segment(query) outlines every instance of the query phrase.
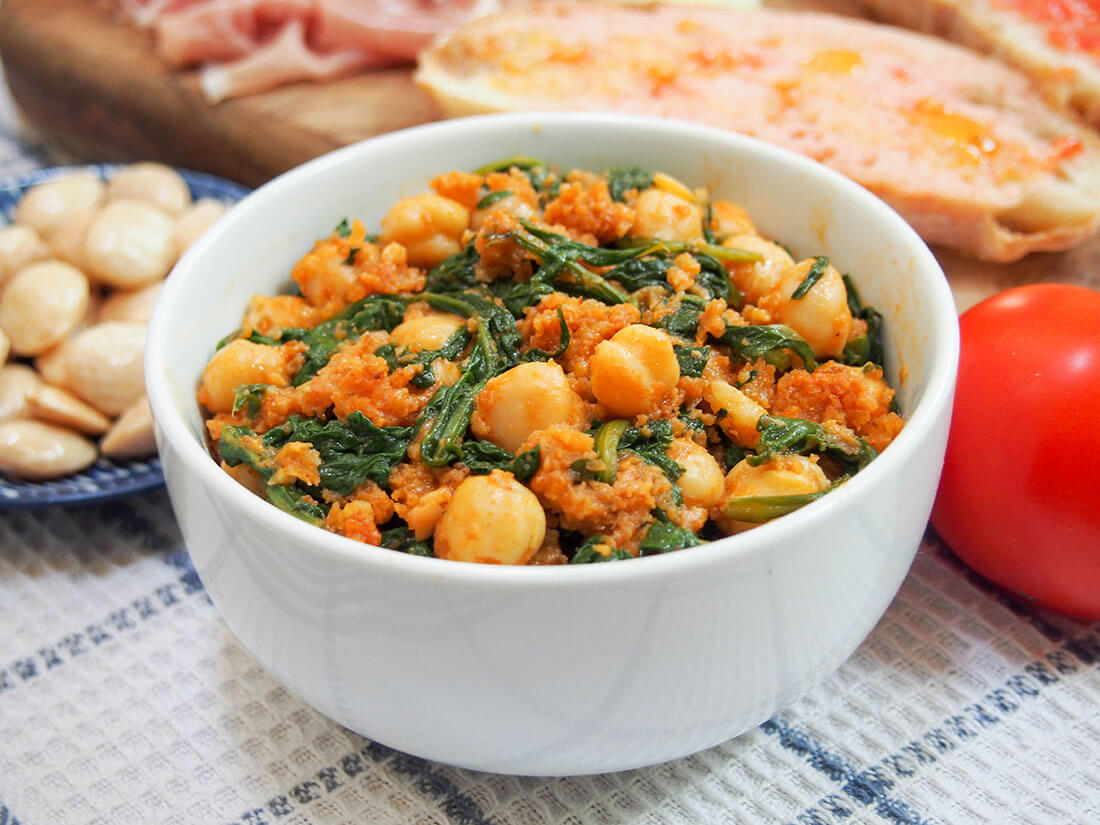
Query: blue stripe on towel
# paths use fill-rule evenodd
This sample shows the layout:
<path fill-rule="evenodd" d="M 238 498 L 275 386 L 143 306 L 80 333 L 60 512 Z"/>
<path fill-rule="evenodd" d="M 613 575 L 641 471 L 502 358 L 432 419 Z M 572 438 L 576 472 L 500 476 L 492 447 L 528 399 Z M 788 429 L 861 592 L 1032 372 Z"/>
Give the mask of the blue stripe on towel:
<path fill-rule="evenodd" d="M 399 752 L 374 742 L 364 740 L 360 748 L 345 755 L 336 762 L 286 791 L 247 811 L 227 825 L 271 825 L 289 815 L 299 813 L 315 802 L 363 774 L 373 765 L 386 765 L 392 773 L 409 780 L 412 786 L 423 796 L 436 803 L 449 820 L 457 825 L 492 825 L 492 820 L 487 818 L 476 801 L 461 792 L 455 784 L 431 762 Z"/>
<path fill-rule="evenodd" d="M 205 594 L 201 583 L 184 549 L 165 555 L 165 561 L 181 572 L 178 579 L 158 586 L 148 593 L 112 611 L 102 620 L 88 624 L 65 635 L 52 644 L 43 646 L 15 659 L 0 668 L 0 700 L 9 691 L 77 658 L 108 641 L 127 635 L 145 622 L 185 602 L 196 593 Z M 0 818 L 0 825 L 6 824 Z"/>
<path fill-rule="evenodd" d="M 976 701 L 972 702 L 858 774 L 843 762 L 827 753 L 819 743 L 781 719 L 770 720 L 762 725 L 763 732 L 780 736 L 780 745 L 808 756 L 811 765 L 835 781 L 845 783 L 842 789 L 847 796 L 867 804 L 876 801 L 876 812 L 889 822 L 905 825 L 922 821 L 905 805 L 899 806 L 881 794 L 882 790 L 901 784 L 943 756 L 968 745 L 1065 677 L 1100 664 L 1100 634 L 1090 631 L 1072 638 L 1028 664 Z M 797 816 L 795 821 L 801 825 L 823 825 L 852 815 L 843 797 L 835 793 L 827 795 Z"/>
<path fill-rule="evenodd" d="M 0 825 L 20 825 L 18 820 L 6 805 L 0 802 Z"/>
<path fill-rule="evenodd" d="M 886 792 L 895 784 L 885 773 L 876 767 L 859 772 L 843 758 L 829 751 L 811 735 L 794 727 L 782 717 L 774 717 L 760 726 L 764 733 L 778 737 L 779 744 L 784 748 L 805 757 L 809 765 L 833 781 L 841 784 L 843 792 L 849 799 L 866 807 L 873 804 L 875 812 L 886 821 L 900 825 L 927 825 L 928 821 L 904 802 L 887 797 Z M 829 814 L 842 819 L 852 815 L 853 810 L 840 796 L 833 794 L 826 797 L 819 803 Z M 822 825 L 826 822 L 814 808 L 809 808 L 796 819 L 803 825 Z"/>

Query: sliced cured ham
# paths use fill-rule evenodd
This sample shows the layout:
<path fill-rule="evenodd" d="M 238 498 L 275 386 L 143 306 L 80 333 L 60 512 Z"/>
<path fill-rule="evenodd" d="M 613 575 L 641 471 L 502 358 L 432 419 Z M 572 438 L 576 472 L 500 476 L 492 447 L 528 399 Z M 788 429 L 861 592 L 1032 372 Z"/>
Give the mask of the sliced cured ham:
<path fill-rule="evenodd" d="M 358 2 L 354 0 L 319 0 L 316 10 L 315 42 L 320 49 L 364 48 L 406 59 L 412 59 L 438 35 L 474 18 L 500 9 L 500 0 L 422 0 L 416 3 L 405 0 L 377 0 L 373 2 Z"/>
<path fill-rule="evenodd" d="M 767 10 L 745 11 L 658 7 L 639 9 L 579 3 L 552 3 L 524 13 L 501 13 L 471 21 L 423 52 L 416 77 L 449 115 L 518 110 L 616 111 L 688 119 L 745 133 L 790 148 L 834 167 L 889 201 L 927 239 L 991 261 L 1012 261 L 1032 251 L 1065 249 L 1086 239 L 1100 226 L 1100 139 L 1072 117 L 1048 104 L 1022 74 L 998 62 L 937 39 L 879 24 L 821 14 Z"/>
<path fill-rule="evenodd" d="M 202 88 L 211 101 L 257 92 L 290 82 L 328 79 L 368 67 L 413 61 L 418 53 L 442 32 L 499 7 L 499 0 L 116 0 L 130 19 L 153 30 L 159 55 L 174 68 L 202 66 Z"/>
<path fill-rule="evenodd" d="M 118 5 L 123 13 L 132 21 L 141 27 L 148 27 L 164 14 L 173 12 L 195 3 L 205 2 L 205 0 L 118 0 Z"/>
<path fill-rule="evenodd" d="M 292 82 L 335 78 L 366 67 L 391 62 L 390 56 L 359 49 L 348 49 L 320 54 L 310 49 L 306 43 L 303 23 L 297 19 L 284 25 L 279 35 L 233 61 L 209 64 L 203 67 L 200 77 L 201 87 L 207 99 L 215 103 L 230 97 L 246 95 Z"/>
<path fill-rule="evenodd" d="M 173 66 L 184 66 L 215 61 L 235 60 L 248 54 L 277 37 L 292 22 L 300 23 L 304 38 L 306 20 L 313 15 L 315 0 L 204 0 L 160 16 L 154 23 L 158 53 Z"/>

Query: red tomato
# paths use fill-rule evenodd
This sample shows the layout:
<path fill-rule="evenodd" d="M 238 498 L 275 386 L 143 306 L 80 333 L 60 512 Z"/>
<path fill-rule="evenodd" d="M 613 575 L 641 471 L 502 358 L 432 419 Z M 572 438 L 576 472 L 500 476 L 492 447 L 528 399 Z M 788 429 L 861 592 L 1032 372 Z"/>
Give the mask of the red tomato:
<path fill-rule="evenodd" d="M 955 404 L 943 474 L 932 516 L 932 525 L 953 551 L 982 575 L 1047 607 L 1082 618 L 1100 619 L 1100 292 L 1070 285 L 1044 284 L 1009 289 L 974 306 L 960 317 L 961 353 Z"/>

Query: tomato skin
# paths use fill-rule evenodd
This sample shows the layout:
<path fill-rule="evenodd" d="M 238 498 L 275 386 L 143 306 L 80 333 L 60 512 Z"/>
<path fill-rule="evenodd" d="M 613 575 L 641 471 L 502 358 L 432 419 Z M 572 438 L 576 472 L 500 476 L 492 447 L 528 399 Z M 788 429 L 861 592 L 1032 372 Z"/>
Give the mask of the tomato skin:
<path fill-rule="evenodd" d="M 944 469 L 932 515 L 932 526 L 955 553 L 980 574 L 1047 607 L 1081 618 L 1100 619 L 1100 291 L 1060 284 L 1038 284 L 1009 289 L 974 306 L 960 317 L 961 352 L 956 394 Z"/>

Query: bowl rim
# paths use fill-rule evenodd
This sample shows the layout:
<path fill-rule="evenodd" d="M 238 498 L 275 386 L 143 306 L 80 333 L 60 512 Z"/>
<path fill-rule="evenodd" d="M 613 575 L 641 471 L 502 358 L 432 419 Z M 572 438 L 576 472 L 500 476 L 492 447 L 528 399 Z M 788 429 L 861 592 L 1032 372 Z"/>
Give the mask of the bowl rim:
<path fill-rule="evenodd" d="M 157 428 L 189 473 L 188 483 L 208 484 L 218 497 L 242 509 L 248 517 L 270 523 L 301 549 L 346 564 L 360 564 L 398 574 L 455 580 L 471 584 L 506 582 L 521 587 L 599 586 L 687 574 L 727 559 L 763 555 L 827 520 L 833 511 L 851 506 L 896 465 L 904 465 L 937 426 L 942 415 L 950 415 L 959 350 L 957 311 L 950 288 L 937 260 L 912 227 L 888 205 L 859 184 L 820 163 L 789 150 L 738 133 L 687 122 L 646 116 L 533 112 L 529 113 L 477 115 L 434 122 L 373 137 L 319 156 L 268 181 L 232 207 L 229 214 L 184 254 L 167 280 L 152 317 L 145 358 L 146 384 Z M 186 288 L 188 270 L 233 223 L 232 218 L 279 199 L 312 176 L 386 146 L 483 129 L 536 129 L 543 126 L 655 131 L 671 140 L 702 138 L 729 145 L 731 149 L 791 166 L 804 174 L 822 178 L 845 197 L 881 214 L 913 254 L 913 268 L 927 284 L 930 323 L 926 329 L 931 351 L 923 395 L 896 439 L 867 467 L 828 496 L 755 529 L 679 551 L 634 559 L 627 564 L 519 566 L 466 563 L 408 554 L 366 544 L 313 526 L 279 509 L 244 488 L 219 468 L 174 404 L 166 365 L 167 343 L 161 335 L 177 294 Z"/>

